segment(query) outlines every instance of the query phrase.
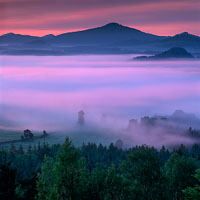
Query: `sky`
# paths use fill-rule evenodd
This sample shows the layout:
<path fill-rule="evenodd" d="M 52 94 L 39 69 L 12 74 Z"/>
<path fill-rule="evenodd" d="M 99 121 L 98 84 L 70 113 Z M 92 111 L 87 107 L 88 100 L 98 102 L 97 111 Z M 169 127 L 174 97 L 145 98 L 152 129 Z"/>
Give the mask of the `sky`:
<path fill-rule="evenodd" d="M 0 0 L 0 35 L 11 32 L 23 34 L 42 36 L 50 33 L 57 35 L 62 33 L 76 31 L 101 26 L 111 22 L 116 22 L 128 26 L 139 29 L 143 31 L 159 35 L 172 35 L 183 32 L 188 32 L 193 34 L 200 35 L 200 0 Z"/>

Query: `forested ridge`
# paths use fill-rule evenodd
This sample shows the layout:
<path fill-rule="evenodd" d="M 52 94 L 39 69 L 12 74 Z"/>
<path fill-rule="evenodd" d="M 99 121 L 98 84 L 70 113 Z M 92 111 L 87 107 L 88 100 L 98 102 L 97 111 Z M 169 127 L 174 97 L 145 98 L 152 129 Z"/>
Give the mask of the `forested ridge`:
<path fill-rule="evenodd" d="M 200 199 L 200 145 L 196 144 L 190 147 L 186 147 L 182 145 L 175 149 L 170 151 L 163 146 L 160 150 L 146 145 L 138 146 L 127 149 L 122 149 L 111 143 L 107 148 L 101 144 L 90 143 L 84 144 L 80 147 L 75 147 L 67 137 L 63 145 L 49 145 L 46 143 L 30 146 L 25 152 L 21 144 L 17 149 L 13 144 L 8 151 L 2 150 L 0 153 L 0 200 L 30 200 L 34 199 L 43 200 L 136 200 L 196 200 Z"/>

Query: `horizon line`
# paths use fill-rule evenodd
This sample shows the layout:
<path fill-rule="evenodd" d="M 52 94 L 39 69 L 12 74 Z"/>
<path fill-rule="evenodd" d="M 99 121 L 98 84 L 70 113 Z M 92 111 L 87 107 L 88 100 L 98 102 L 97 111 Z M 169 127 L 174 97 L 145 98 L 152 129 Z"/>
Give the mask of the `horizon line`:
<path fill-rule="evenodd" d="M 171 37 L 179 34 L 186 33 L 194 35 L 200 37 L 199 35 L 193 34 L 186 31 L 181 32 L 171 35 L 159 35 L 152 33 L 143 31 L 137 28 L 130 26 L 125 25 L 115 22 L 109 22 L 111 23 L 107 23 L 103 25 L 94 27 L 90 27 L 83 29 L 75 29 L 71 31 L 59 33 L 60 34 L 54 34 L 50 32 L 50 33 L 43 35 L 39 35 L 25 34 L 13 32 L 7 32 L 1 35 L 0 36 L 0 37 L 8 34 L 12 34 L 26 36 L 39 37 L 43 37 L 48 35 L 52 35 L 57 36 L 64 34 L 72 33 L 85 31 L 97 28 L 100 28 L 110 24 L 116 24 L 120 25 L 124 27 L 126 27 L 140 31 L 145 33 L 154 35 L 159 36 L 163 36 L 168 37 L 166 36 L 171 36 Z"/>

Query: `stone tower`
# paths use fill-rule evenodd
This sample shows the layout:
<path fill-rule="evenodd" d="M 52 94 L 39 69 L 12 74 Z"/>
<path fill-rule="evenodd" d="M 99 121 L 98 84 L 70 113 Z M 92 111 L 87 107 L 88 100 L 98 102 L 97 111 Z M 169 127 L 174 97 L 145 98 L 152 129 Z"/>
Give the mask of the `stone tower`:
<path fill-rule="evenodd" d="M 85 122 L 84 115 L 85 114 L 84 111 L 83 112 L 82 110 L 78 112 L 78 124 L 80 125 L 84 125 Z"/>

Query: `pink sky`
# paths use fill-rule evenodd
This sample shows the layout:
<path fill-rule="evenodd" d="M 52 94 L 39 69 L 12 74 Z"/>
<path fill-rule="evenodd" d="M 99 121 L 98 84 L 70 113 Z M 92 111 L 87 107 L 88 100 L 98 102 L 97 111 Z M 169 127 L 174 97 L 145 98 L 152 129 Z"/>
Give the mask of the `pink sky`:
<path fill-rule="evenodd" d="M 45 0 L 0 0 L 0 35 L 10 32 L 42 36 L 50 33 L 57 34 L 65 32 L 75 31 L 100 26 L 110 22 L 115 22 L 142 30 L 143 31 L 161 35 L 172 35 L 186 31 L 200 36 L 200 0 L 170 0 L 166 1 L 160 0 L 105 0 L 98 1 L 94 0 Z"/>

